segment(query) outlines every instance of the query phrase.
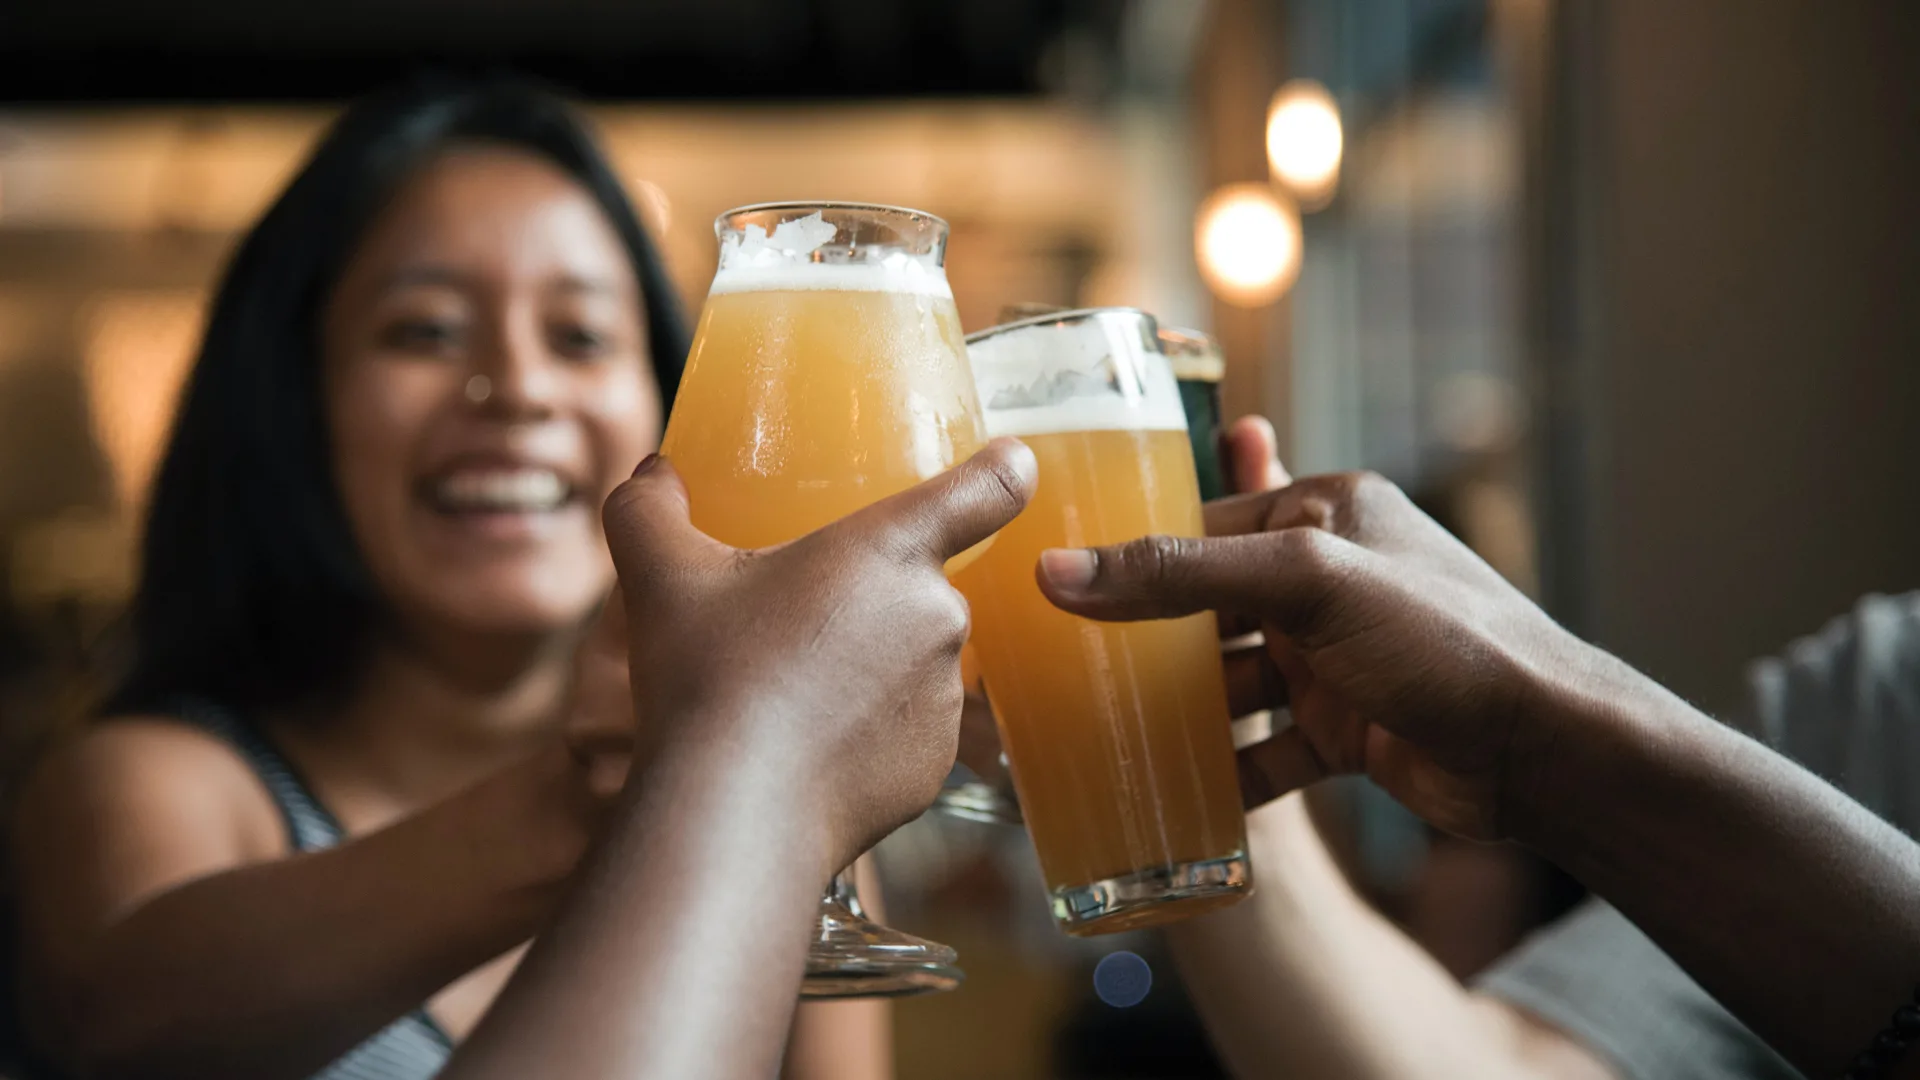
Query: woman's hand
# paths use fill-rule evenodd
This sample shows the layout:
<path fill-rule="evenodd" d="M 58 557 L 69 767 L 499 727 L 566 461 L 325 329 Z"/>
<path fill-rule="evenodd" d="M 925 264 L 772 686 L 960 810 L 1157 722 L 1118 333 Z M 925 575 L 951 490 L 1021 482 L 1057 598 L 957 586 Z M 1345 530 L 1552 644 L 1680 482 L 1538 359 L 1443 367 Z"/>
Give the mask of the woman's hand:
<path fill-rule="evenodd" d="M 655 458 L 610 497 L 604 514 L 627 610 L 636 614 L 628 645 L 635 713 L 661 756 L 694 744 L 725 743 L 744 759 L 742 768 L 765 769 L 768 782 L 792 785 L 796 814 L 812 815 L 826 826 L 831 871 L 927 807 L 954 759 L 963 694 L 957 659 L 968 628 L 965 602 L 946 580 L 943 562 L 995 532 L 1023 508 L 1035 485 L 1036 467 L 1030 451 L 1014 440 L 999 440 L 957 468 L 790 543 L 753 552 L 731 548 L 702 534 L 690 523 L 688 497 L 670 463 Z"/>
<path fill-rule="evenodd" d="M 574 759 L 586 769 L 586 787 L 596 798 L 609 798 L 619 792 L 635 759 L 645 760 L 648 732 L 636 724 L 628 663 L 627 623 L 624 598 L 617 588 L 608 598 L 585 641 L 576 652 L 573 685 L 569 696 L 564 738 Z"/>

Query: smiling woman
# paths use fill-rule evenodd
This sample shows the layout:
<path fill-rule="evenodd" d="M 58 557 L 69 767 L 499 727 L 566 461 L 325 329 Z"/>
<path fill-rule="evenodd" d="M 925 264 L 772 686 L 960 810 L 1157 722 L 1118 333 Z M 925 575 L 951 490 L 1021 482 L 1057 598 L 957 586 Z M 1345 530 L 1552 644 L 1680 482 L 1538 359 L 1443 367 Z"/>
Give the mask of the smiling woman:
<path fill-rule="evenodd" d="M 26 1030 L 37 1051 L 66 1073 L 399 1080 L 432 1075 L 488 1005 L 557 898 L 619 784 L 635 739 L 624 668 L 578 664 L 579 643 L 613 581 L 598 506 L 657 442 L 686 351 L 686 328 L 650 241 L 592 141 L 561 102 L 516 86 L 426 83 L 350 108 L 238 250 L 219 289 L 150 503 L 125 671 L 99 722 L 47 758 L 24 789 L 13 833 Z M 869 1011 L 834 1076 L 869 1076 L 884 1064 L 883 1013 Z"/>
<path fill-rule="evenodd" d="M 337 482 L 350 526 L 374 580 L 400 622 L 418 636 L 443 626 L 539 634 L 576 621 L 606 593 L 611 566 L 599 528 L 599 505 L 613 485 L 659 442 L 662 397 L 651 378 L 639 284 L 612 226 L 586 193 L 558 167 L 514 149 L 475 146 L 448 150 L 416 172 L 372 226 L 335 290 L 323 319 L 323 386 Z"/>

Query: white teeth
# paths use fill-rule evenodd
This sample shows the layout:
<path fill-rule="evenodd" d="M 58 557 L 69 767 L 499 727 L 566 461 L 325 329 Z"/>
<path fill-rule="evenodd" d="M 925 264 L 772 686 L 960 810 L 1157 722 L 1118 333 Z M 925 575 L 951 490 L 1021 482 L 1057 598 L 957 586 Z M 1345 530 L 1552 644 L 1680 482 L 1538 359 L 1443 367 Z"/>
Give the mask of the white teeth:
<path fill-rule="evenodd" d="M 556 509 L 568 496 L 567 486 L 554 471 L 542 469 L 517 469 L 513 470 L 461 471 L 441 478 L 433 487 L 434 499 L 445 508 L 461 511 L 536 512 Z"/>

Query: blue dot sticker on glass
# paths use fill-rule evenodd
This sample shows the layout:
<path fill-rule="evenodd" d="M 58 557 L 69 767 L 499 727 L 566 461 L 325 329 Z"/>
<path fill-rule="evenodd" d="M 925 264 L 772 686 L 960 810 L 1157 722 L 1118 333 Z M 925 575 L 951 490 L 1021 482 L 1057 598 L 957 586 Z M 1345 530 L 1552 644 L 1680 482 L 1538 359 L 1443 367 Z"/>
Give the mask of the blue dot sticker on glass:
<path fill-rule="evenodd" d="M 1096 994 L 1104 1003 L 1117 1008 L 1127 1008 L 1138 1004 L 1148 996 L 1152 985 L 1152 971 L 1146 960 L 1133 952 L 1121 950 L 1103 957 L 1096 966 L 1093 977 Z"/>

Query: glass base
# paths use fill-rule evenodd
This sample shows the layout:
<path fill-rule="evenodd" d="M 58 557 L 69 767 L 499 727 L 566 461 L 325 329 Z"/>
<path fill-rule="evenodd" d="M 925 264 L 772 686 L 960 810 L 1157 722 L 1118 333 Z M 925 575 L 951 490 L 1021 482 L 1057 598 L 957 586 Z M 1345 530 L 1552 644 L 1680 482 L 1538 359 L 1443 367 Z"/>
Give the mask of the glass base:
<path fill-rule="evenodd" d="M 1178 921 L 1235 904 L 1253 891 L 1249 863 L 1243 851 L 1221 858 L 1151 868 L 1083 885 L 1057 888 L 1050 893 L 1055 920 L 1066 933 L 1076 936 L 1090 936 L 1141 929 Z"/>
<path fill-rule="evenodd" d="M 851 872 L 842 872 L 821 902 L 817 933 L 809 951 L 801 997 L 819 999 L 903 996 L 956 989 L 965 975 L 956 965 L 957 955 L 952 948 L 880 926 L 865 917 L 852 886 Z"/>
<path fill-rule="evenodd" d="M 943 787 L 934 803 L 934 808 L 949 816 L 986 824 L 1016 826 L 1024 826 L 1024 820 L 1017 801 L 993 785 L 979 779 L 973 779 Z"/>

